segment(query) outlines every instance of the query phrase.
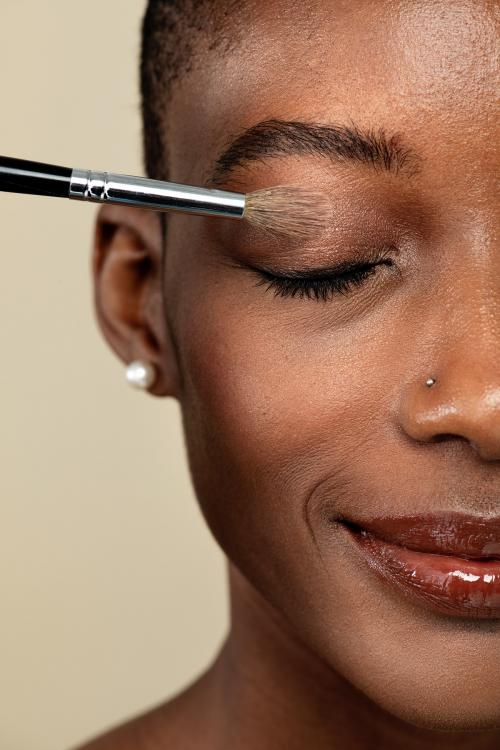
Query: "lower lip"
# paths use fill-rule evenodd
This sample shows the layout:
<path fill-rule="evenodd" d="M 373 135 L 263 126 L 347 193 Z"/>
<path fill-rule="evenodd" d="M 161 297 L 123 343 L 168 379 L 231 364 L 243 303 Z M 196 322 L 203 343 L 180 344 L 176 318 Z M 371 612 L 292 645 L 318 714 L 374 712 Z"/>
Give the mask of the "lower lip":
<path fill-rule="evenodd" d="M 500 560 L 468 560 L 460 557 L 414 551 L 395 544 L 389 543 L 363 531 L 353 531 L 350 527 L 344 526 L 360 550 L 369 566 L 388 583 L 415 602 L 440 613 L 472 619 L 491 619 L 500 618 Z"/>

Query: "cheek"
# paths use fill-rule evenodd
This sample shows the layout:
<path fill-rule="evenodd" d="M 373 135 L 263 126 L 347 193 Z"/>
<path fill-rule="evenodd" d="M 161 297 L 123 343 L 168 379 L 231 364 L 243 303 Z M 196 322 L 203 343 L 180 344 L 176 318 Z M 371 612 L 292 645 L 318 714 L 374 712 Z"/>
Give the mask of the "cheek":
<path fill-rule="evenodd" d="M 343 459 L 352 454 L 366 430 L 373 433 L 377 416 L 382 418 L 383 370 L 394 354 L 395 342 L 388 334 L 386 321 L 373 315 L 369 323 L 339 324 L 338 317 L 318 302 L 295 299 L 280 311 L 280 302 L 267 299 L 256 304 L 239 304 L 235 298 L 224 295 L 207 303 L 192 304 L 181 317 L 182 362 L 186 381 L 181 403 L 185 419 L 194 440 L 203 437 L 208 453 L 221 450 L 232 463 L 239 465 L 243 473 L 255 470 L 279 472 L 279 467 L 323 446 L 327 450 L 337 449 Z"/>
<path fill-rule="evenodd" d="M 339 466 L 354 466 L 356 453 L 366 421 L 368 395 L 361 380 L 362 373 L 374 371 L 372 367 L 352 368 L 354 342 L 344 333 L 310 334 L 302 319 L 300 324 L 280 321 L 275 306 L 272 320 L 260 311 L 246 308 L 226 299 L 195 307 L 198 316 L 182 315 L 183 368 L 185 375 L 182 410 L 191 473 L 197 496 L 209 527 L 226 554 L 244 568 L 251 565 L 256 575 L 270 576 L 268 561 L 276 576 L 290 576 L 293 565 L 292 554 L 303 561 L 311 549 L 311 536 L 303 518 L 308 497 L 322 479 L 335 473 Z M 374 356 L 374 351 L 367 347 L 364 356 Z"/>

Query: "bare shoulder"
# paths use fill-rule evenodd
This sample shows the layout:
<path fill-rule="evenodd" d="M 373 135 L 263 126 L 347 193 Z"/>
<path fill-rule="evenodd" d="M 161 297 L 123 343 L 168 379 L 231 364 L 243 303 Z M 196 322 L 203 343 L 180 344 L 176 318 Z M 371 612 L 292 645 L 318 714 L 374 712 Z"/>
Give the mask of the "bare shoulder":
<path fill-rule="evenodd" d="M 180 728 L 176 719 L 175 712 L 169 702 L 108 731 L 104 734 L 77 748 L 74 750 L 158 750 L 166 746 L 183 747 L 182 739 L 179 735 Z"/>
<path fill-rule="evenodd" d="M 204 732 L 199 720 L 204 712 L 200 709 L 203 702 L 203 690 L 206 676 L 202 675 L 197 681 L 165 703 L 152 709 L 145 713 L 136 717 L 81 746 L 71 750 L 163 750 L 167 747 L 182 750 L 196 750 L 207 745 L 199 744 Z"/>

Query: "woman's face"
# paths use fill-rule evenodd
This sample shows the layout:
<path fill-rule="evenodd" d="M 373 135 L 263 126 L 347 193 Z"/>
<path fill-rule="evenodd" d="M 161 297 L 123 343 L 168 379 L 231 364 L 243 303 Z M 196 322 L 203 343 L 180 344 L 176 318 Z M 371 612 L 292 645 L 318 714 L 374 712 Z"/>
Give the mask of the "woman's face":
<path fill-rule="evenodd" d="M 245 4 L 227 52 L 217 48 L 177 87 L 170 106 L 170 179 L 198 184 L 210 175 L 217 159 L 235 137 L 266 120 L 315 122 L 333 130 L 309 131 L 282 123 L 272 132 L 262 125 L 240 142 L 236 164 L 223 159 L 217 171 L 217 187 L 247 191 L 283 183 L 325 189 L 332 200 L 332 217 L 326 234 L 299 242 L 275 240 L 241 222 L 172 215 L 169 221 L 164 295 L 182 379 L 179 392 L 191 472 L 202 511 L 218 543 L 243 574 L 287 620 L 306 645 L 383 708 L 404 719 L 429 727 L 500 726 L 500 621 L 449 616 L 422 605 L 387 586 L 367 565 L 339 520 L 453 511 L 500 517 L 500 312 L 498 56 L 498 3 L 470 0 L 312 2 L 305 4 L 278 0 Z M 363 261 L 377 264 L 365 279 L 338 292 L 275 294 L 252 267 L 283 274 Z M 372 142 L 350 157 L 344 144 L 354 128 Z M 424 384 L 429 376 L 438 380 L 432 389 Z"/>

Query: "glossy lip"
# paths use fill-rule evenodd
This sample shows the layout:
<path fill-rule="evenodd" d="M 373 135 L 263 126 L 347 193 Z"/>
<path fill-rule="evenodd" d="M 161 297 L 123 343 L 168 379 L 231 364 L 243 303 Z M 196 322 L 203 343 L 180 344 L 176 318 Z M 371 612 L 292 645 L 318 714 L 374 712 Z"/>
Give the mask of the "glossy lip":
<path fill-rule="evenodd" d="M 500 619 L 500 517 L 493 518 L 477 517 L 457 513 L 374 518 L 367 521 L 352 521 L 345 519 L 337 519 L 346 530 L 370 567 L 386 582 L 417 603 L 440 613 L 473 619 Z"/>

